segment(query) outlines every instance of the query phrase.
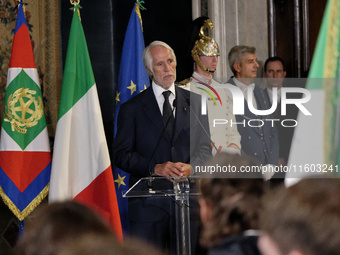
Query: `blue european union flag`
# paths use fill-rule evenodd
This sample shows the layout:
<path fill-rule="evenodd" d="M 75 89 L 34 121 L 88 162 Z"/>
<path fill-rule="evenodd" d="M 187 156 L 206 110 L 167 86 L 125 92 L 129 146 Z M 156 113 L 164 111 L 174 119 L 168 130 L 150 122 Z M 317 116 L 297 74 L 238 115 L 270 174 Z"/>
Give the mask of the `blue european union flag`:
<path fill-rule="evenodd" d="M 145 46 L 142 27 L 142 21 L 138 4 L 136 3 L 132 11 L 129 21 L 124 41 L 119 74 L 116 96 L 115 122 L 116 124 L 120 105 L 147 88 L 150 84 L 149 77 L 143 64 L 143 53 Z M 114 172 L 114 177 L 117 197 L 121 220 L 124 235 L 129 234 L 128 207 L 128 198 L 122 198 L 122 194 L 128 190 L 129 186 L 129 174 L 115 167 Z M 117 128 L 115 124 L 114 133 L 116 136 Z"/>

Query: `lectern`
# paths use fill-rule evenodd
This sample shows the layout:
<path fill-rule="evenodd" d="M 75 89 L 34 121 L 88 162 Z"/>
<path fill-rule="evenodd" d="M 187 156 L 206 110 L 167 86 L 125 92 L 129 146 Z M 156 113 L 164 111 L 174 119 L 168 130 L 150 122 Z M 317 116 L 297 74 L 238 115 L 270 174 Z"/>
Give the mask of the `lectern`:
<path fill-rule="evenodd" d="M 168 197 L 174 200 L 175 204 L 176 229 L 177 237 L 177 255 L 191 255 L 190 238 L 190 221 L 189 200 L 189 196 L 198 195 L 198 191 L 195 186 L 190 184 L 199 180 L 198 178 L 170 177 L 146 177 L 141 179 L 130 188 L 123 196 L 128 198 L 147 197 L 155 196 Z M 172 189 L 169 185 L 170 180 L 172 183 Z"/>

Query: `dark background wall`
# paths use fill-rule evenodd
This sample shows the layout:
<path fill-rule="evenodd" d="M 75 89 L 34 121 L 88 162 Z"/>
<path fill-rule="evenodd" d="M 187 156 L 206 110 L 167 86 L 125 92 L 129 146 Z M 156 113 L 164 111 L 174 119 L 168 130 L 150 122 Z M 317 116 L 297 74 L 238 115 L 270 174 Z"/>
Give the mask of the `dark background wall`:
<path fill-rule="evenodd" d="M 295 6 L 295 2 L 292 0 L 268 0 L 273 1 L 275 10 L 276 20 L 275 28 L 276 30 L 276 51 L 277 55 L 283 58 L 285 62 L 287 71 L 287 77 L 307 77 L 310 65 L 314 51 L 327 0 L 310 0 L 306 1 L 302 0 L 298 0 L 298 7 Z M 303 2 L 307 3 L 306 10 L 307 14 L 303 15 Z M 299 19 L 295 21 L 294 10 L 298 9 L 298 13 Z M 296 30 L 300 38 L 300 44 L 297 43 L 297 38 Z M 308 40 L 305 39 L 307 33 L 308 35 Z"/>
<path fill-rule="evenodd" d="M 136 1 L 134 0 L 103 0 L 99 1 L 80 1 L 82 8 L 80 10 L 82 23 L 87 41 L 88 47 L 98 91 L 106 134 L 110 150 L 113 137 L 113 127 L 115 100 L 115 90 L 117 86 L 121 54 L 125 33 L 131 12 Z M 144 6 L 147 10 L 141 10 L 144 32 L 145 46 L 155 40 L 161 40 L 169 44 L 174 50 L 178 60 L 177 77 L 178 81 L 185 79 L 191 75 L 191 63 L 184 59 L 186 55 L 184 46 L 187 35 L 188 26 L 192 20 L 191 9 L 191 0 L 145 0 Z M 69 1 L 61 1 L 61 27 L 62 59 L 64 67 L 70 27 L 72 16 L 71 6 Z"/>

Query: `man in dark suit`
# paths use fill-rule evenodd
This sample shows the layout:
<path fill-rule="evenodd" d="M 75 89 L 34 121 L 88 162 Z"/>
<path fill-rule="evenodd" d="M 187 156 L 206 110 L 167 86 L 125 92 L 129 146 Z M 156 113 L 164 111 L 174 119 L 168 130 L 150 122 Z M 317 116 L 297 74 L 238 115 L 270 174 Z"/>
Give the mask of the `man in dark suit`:
<path fill-rule="evenodd" d="M 271 108 L 264 90 L 257 87 L 254 83 L 259 65 L 255 54 L 256 48 L 242 45 L 232 47 L 228 55 L 229 65 L 235 76 L 229 79 L 227 83 L 237 86 L 243 93 L 245 99 L 244 102 L 244 115 L 236 115 L 237 126 L 241 137 L 242 154 L 247 156 L 255 160 L 262 165 L 278 165 L 278 136 L 276 128 L 272 121 L 268 121 L 268 119 L 273 119 L 273 115 L 266 115 L 264 116 L 256 115 L 249 109 L 248 104 L 252 103 L 254 108 L 258 110 L 265 110 Z M 252 90 L 251 98 L 248 98 L 248 90 Z M 266 178 L 270 178 L 273 173 L 270 175 L 265 175 Z"/>
<path fill-rule="evenodd" d="M 266 86 L 265 90 L 269 100 L 270 104 L 273 104 L 273 88 L 277 88 L 277 108 L 273 114 L 275 119 L 280 120 L 275 122 L 278 131 L 279 147 L 279 157 L 278 164 L 281 166 L 286 166 L 288 161 L 291 144 L 294 131 L 294 127 L 290 126 L 284 126 L 280 123 L 285 120 L 296 120 L 298 109 L 295 105 L 289 104 L 285 107 L 287 107 L 286 115 L 281 115 L 281 88 L 283 87 L 286 75 L 286 71 L 285 66 L 283 59 L 277 56 L 268 58 L 265 62 L 263 75 L 265 79 L 264 82 Z M 285 176 L 285 172 L 276 172 L 271 181 L 274 185 L 277 184 L 282 184 Z M 299 98 L 299 95 L 290 93 L 286 97 L 293 98 Z M 285 85 L 286 86 L 288 82 L 286 82 Z"/>
<path fill-rule="evenodd" d="M 284 80 L 286 76 L 286 72 L 283 60 L 279 57 L 275 56 L 276 57 L 271 57 L 267 59 L 264 65 L 264 70 L 263 75 L 265 79 L 266 87 L 266 92 L 271 103 L 273 102 L 272 97 L 273 99 L 273 88 L 277 88 L 277 108 L 274 113 L 274 117 L 280 120 L 280 122 L 276 122 L 278 131 L 279 143 L 279 165 L 287 165 L 291 141 L 294 129 L 291 127 L 284 127 L 280 124 L 281 120 L 286 119 L 290 118 L 287 116 L 282 116 L 281 113 L 280 100 L 281 102 L 281 90 Z"/>
<path fill-rule="evenodd" d="M 123 104 L 120 109 L 117 125 L 117 133 L 114 145 L 113 157 L 116 166 L 131 174 L 130 179 L 130 186 L 141 178 L 152 175 L 168 177 L 189 176 L 193 173 L 194 166 L 203 164 L 211 155 L 211 148 L 209 136 L 205 131 L 209 132 L 208 117 L 200 114 L 201 101 L 200 96 L 174 86 L 174 82 L 176 78 L 176 57 L 170 46 L 161 41 L 154 41 L 144 50 L 143 61 L 146 69 L 152 79 L 152 86 Z M 170 199 L 165 197 L 129 198 L 129 210 L 128 214 L 131 227 L 131 234 L 144 239 L 164 249 L 168 249 L 173 254 L 176 250 L 176 236 L 174 208 L 176 204 Z M 194 212 L 198 205 L 190 202 L 191 212 L 191 219 L 198 221 L 198 213 Z M 193 246 L 197 237 L 197 224 L 191 224 L 192 229 L 191 234 Z M 165 184 L 170 188 L 174 185 L 169 181 Z M 203 126 L 205 130 L 200 126 L 199 120 Z"/>

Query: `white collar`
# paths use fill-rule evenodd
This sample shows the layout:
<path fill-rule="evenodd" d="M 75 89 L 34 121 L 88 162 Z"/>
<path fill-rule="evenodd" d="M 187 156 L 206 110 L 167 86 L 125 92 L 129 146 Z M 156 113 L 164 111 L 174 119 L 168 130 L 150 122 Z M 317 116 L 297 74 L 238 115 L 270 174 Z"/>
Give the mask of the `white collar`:
<path fill-rule="evenodd" d="M 234 81 L 237 87 L 239 87 L 242 91 L 246 91 L 249 88 L 251 88 L 253 91 L 255 87 L 255 83 L 252 83 L 249 85 L 248 86 L 239 81 L 236 77 L 233 77 L 233 81 Z"/>
<path fill-rule="evenodd" d="M 167 90 L 160 86 L 154 83 L 154 81 L 152 81 L 152 87 L 154 94 L 156 98 L 160 97 L 164 91 L 168 91 Z M 176 95 L 175 90 L 175 88 L 174 83 L 173 83 L 168 90 L 171 91 L 174 96 Z"/>
<path fill-rule="evenodd" d="M 194 72 L 192 76 L 194 78 L 201 82 L 205 83 L 209 85 L 211 85 L 213 78 L 211 77 L 209 78 L 201 75 L 196 72 Z"/>
<path fill-rule="evenodd" d="M 272 90 L 267 87 L 267 90 L 270 101 L 272 104 L 273 98 L 273 90 Z M 277 102 L 278 104 L 281 100 L 281 88 L 277 90 Z"/>

